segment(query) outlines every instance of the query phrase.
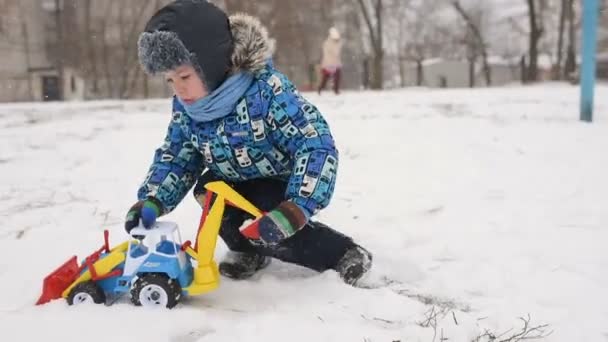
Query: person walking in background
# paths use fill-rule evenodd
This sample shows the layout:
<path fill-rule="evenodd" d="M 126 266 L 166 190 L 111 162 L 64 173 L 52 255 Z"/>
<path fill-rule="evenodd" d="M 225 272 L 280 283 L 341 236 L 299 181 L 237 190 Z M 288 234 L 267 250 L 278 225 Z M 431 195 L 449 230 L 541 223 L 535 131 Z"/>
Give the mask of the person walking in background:
<path fill-rule="evenodd" d="M 336 94 L 339 94 L 339 92 L 342 64 L 341 58 L 342 40 L 339 32 L 335 27 L 331 27 L 329 30 L 327 39 L 324 41 L 323 46 L 321 64 L 321 81 L 318 89 L 318 93 L 321 94 L 321 92 L 326 86 L 330 78 L 333 78 L 333 89 Z"/>

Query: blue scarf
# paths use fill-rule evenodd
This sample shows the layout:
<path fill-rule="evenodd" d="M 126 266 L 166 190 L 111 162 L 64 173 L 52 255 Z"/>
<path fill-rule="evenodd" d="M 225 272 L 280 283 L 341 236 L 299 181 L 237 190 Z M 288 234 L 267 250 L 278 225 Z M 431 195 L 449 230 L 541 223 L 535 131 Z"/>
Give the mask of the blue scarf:
<path fill-rule="evenodd" d="M 251 73 L 244 72 L 240 72 L 229 77 L 216 89 L 205 97 L 190 104 L 185 103 L 178 97 L 179 102 L 184 106 L 188 115 L 196 122 L 205 122 L 224 117 L 231 113 L 234 109 L 239 98 L 242 97 L 253 81 L 254 77 Z"/>

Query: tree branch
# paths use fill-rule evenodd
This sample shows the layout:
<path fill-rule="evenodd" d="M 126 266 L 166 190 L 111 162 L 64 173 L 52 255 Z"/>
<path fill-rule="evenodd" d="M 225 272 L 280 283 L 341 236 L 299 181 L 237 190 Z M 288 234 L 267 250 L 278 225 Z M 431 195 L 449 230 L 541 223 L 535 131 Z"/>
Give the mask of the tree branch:
<path fill-rule="evenodd" d="M 484 41 L 480 31 L 478 27 L 473 21 L 471 17 L 468 14 L 462 7 L 458 0 L 456 0 L 452 2 L 452 4 L 455 9 L 461 16 L 467 25 L 473 33 L 478 43 L 484 46 L 486 45 Z"/>
<path fill-rule="evenodd" d="M 378 43 L 377 38 L 375 35 L 375 31 L 372 24 L 369 12 L 368 11 L 363 0 L 358 0 L 363 16 L 369 31 L 371 41 L 372 41 L 373 48 L 376 49 L 377 43 Z"/>
<path fill-rule="evenodd" d="M 374 47 L 376 47 L 376 51 L 378 51 L 382 49 L 383 41 L 383 28 L 382 11 L 383 9 L 382 0 L 376 0 L 375 12 L 376 18 L 376 41 L 377 45 Z"/>
<path fill-rule="evenodd" d="M 488 61 L 487 46 L 484 40 L 480 30 L 478 26 L 464 9 L 461 5 L 458 0 L 453 0 L 452 4 L 455 9 L 460 15 L 464 20 L 469 29 L 473 33 L 476 43 L 473 47 L 473 56 L 480 52 L 482 56 L 484 73 L 486 80 L 486 85 L 491 85 L 491 70 L 489 66 Z"/>

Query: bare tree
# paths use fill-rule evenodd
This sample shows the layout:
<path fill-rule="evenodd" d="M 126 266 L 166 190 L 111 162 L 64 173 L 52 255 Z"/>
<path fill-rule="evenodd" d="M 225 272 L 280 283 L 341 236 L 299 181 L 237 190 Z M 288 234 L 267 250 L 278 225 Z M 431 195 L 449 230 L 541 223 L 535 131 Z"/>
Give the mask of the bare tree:
<path fill-rule="evenodd" d="M 23 46 L 23 51 L 25 55 L 26 70 L 27 84 L 28 98 L 33 99 L 34 97 L 32 79 L 30 72 L 32 68 L 31 55 L 30 42 L 30 38 L 28 29 L 26 21 L 25 12 L 21 2 L 18 3 L 19 13 L 19 18 L 21 29 L 21 33 L 23 40 L 22 42 Z"/>
<path fill-rule="evenodd" d="M 166 0 L 149 1 L 143 0 L 133 0 L 129 1 L 111 0 L 100 2 L 89 0 L 64 0 L 62 10 L 62 30 L 66 33 L 61 44 L 62 49 L 52 49 L 51 52 L 60 55 L 55 57 L 61 59 L 66 67 L 78 70 L 87 85 L 86 96 L 96 98 L 102 97 L 129 98 L 141 93 L 143 87 L 145 93 L 148 86 L 147 78 L 138 66 L 136 49 L 139 33 L 143 30 L 145 22 L 157 8 L 170 1 Z"/>
<path fill-rule="evenodd" d="M 428 58 L 434 57 L 433 52 L 434 48 L 432 42 L 433 33 L 427 29 L 424 17 L 417 17 L 420 18 L 410 22 L 404 21 L 404 27 L 408 27 L 412 29 L 410 38 L 404 42 L 404 46 L 401 47 L 399 57 L 403 60 L 415 63 L 416 67 L 416 86 L 422 86 L 424 82 L 424 73 L 423 62 Z"/>
<path fill-rule="evenodd" d="M 367 27 L 372 51 L 372 72 L 371 89 L 383 89 L 383 62 L 384 58 L 383 37 L 383 0 L 358 0 L 359 6 Z"/>
<path fill-rule="evenodd" d="M 398 49 L 397 55 L 402 75 L 402 84 L 406 73 L 404 63 L 414 64 L 415 70 L 415 84 L 420 87 L 425 81 L 423 62 L 428 59 L 442 57 L 453 58 L 458 56 L 456 49 L 460 37 L 454 33 L 456 22 L 448 19 L 438 20 L 427 20 L 436 16 L 446 9 L 445 3 L 432 1 L 409 2 L 398 1 L 389 8 L 390 17 L 395 17 L 398 23 L 395 27 L 397 31 Z"/>
<path fill-rule="evenodd" d="M 136 50 L 136 45 L 139 34 L 142 31 L 146 18 L 138 14 L 142 12 L 146 13 L 150 12 L 150 5 L 154 5 L 154 2 L 146 1 L 142 3 L 121 1 L 119 9 L 120 36 L 119 49 L 122 53 L 119 57 L 119 65 L 123 66 L 120 71 L 121 79 L 119 87 L 119 97 L 124 98 L 129 97 L 133 91 L 137 80 L 140 74 L 141 68 L 139 68 Z"/>
<path fill-rule="evenodd" d="M 406 67 L 408 60 L 405 54 L 406 44 L 409 36 L 406 23 L 406 19 L 410 12 L 414 11 L 411 0 L 391 1 L 389 0 L 386 5 L 385 30 L 387 33 L 387 41 L 389 44 L 387 54 L 390 55 L 394 52 L 400 81 L 399 85 L 402 87 L 406 87 L 406 76 L 407 72 Z"/>
<path fill-rule="evenodd" d="M 4 14 L 5 16 L 7 12 L 8 14 L 8 4 L 6 0 L 0 0 L 0 13 L 3 13 L 1 14 L 0 15 L 0 36 L 6 35 L 5 34 L 5 29 L 6 31 L 5 24 L 6 26 L 5 21 Z"/>
<path fill-rule="evenodd" d="M 30 73 L 32 68 L 32 51 L 34 47 L 30 39 L 30 30 L 27 24 L 27 9 L 24 3 L 19 1 L 5 0 L 0 0 L 0 54 L 10 54 L 19 56 L 13 60 L 21 62 L 17 65 L 9 65 L 7 69 L 3 70 L 1 82 L 7 88 L 0 97 L 10 100 L 34 100 L 34 94 L 32 80 Z"/>
<path fill-rule="evenodd" d="M 276 41 L 275 64 L 297 84 L 313 85 L 322 43 L 330 26 L 337 26 L 343 32 L 345 67 L 351 68 L 343 74 L 354 84 L 352 75 L 361 74 L 363 57 L 368 58 L 367 68 L 372 89 L 380 89 L 386 85 L 384 71 L 394 70 L 400 74 L 401 86 L 405 85 L 411 65 L 414 82 L 420 85 L 424 83 L 424 60 L 437 57 L 469 59 L 471 85 L 481 75 L 488 85 L 498 81 L 499 74 L 493 75 L 488 61 L 490 53 L 508 48 L 512 56 L 521 56 L 527 49 L 526 81 L 538 80 L 542 64 L 539 57 L 547 53 L 555 63 L 554 78 L 570 75 L 576 70 L 577 33 L 580 27 L 580 17 L 575 10 L 582 1 L 572 0 L 526 0 L 521 13 L 515 15 L 516 30 L 509 30 L 510 43 L 503 43 L 494 38 L 495 28 L 487 25 L 491 19 L 486 2 L 481 5 L 464 0 L 425 1 L 421 0 L 358 0 L 354 2 L 346 0 L 266 0 L 255 2 L 244 0 L 212 0 L 230 13 L 243 11 L 260 18 Z M 149 94 L 149 83 L 158 81 L 144 74 L 137 64 L 136 43 L 138 35 L 152 12 L 171 0 L 108 0 L 104 1 L 80 0 L 49 0 L 62 3 L 61 11 L 47 13 L 46 20 L 55 19 L 61 22 L 57 29 L 46 32 L 46 40 L 56 52 L 48 55 L 51 62 L 57 61 L 58 69 L 77 70 L 85 80 L 87 96 L 125 98 Z M 18 16 L 7 17 L 5 7 L 10 5 L 14 7 L 18 0 L 0 0 L 0 37 L 4 38 L 10 29 L 10 49 L 33 50 L 25 53 L 35 55 L 35 46 L 41 40 L 33 25 L 18 24 Z M 23 94 L 26 86 L 23 77 L 21 84 Z"/>
<path fill-rule="evenodd" d="M 568 0 L 560 0 L 560 9 L 558 31 L 557 56 L 557 60 L 554 68 L 554 72 L 553 76 L 555 80 L 562 79 L 562 72 L 563 50 L 564 34 L 565 28 L 566 16 L 568 4 Z"/>
<path fill-rule="evenodd" d="M 84 16 L 84 35 L 85 37 L 84 42 L 86 54 L 89 66 L 89 67 L 84 70 L 90 75 L 89 81 L 90 80 L 92 85 L 91 90 L 94 94 L 99 92 L 99 76 L 97 64 L 97 54 L 95 50 L 95 45 L 94 43 L 97 37 L 93 30 L 92 19 L 92 0 L 83 0 Z"/>
<path fill-rule="evenodd" d="M 315 75 L 315 64 L 319 62 L 320 56 L 320 47 L 329 27 L 335 24 L 336 19 L 333 14 L 338 4 L 339 0 L 308 0 L 287 1 L 281 0 L 268 0 L 255 3 L 244 0 L 224 0 L 223 2 L 228 13 L 244 12 L 259 18 L 268 29 L 271 37 L 275 40 L 277 49 L 274 56 L 274 63 L 297 84 L 305 84 L 305 89 L 313 86 Z"/>
<path fill-rule="evenodd" d="M 600 9 L 600 24 L 604 32 L 608 32 L 608 0 L 604 0 Z M 598 47 L 598 51 L 606 53 L 608 50 L 608 34 L 604 34 L 604 35 L 599 37 Z"/>
<path fill-rule="evenodd" d="M 369 57 L 365 47 L 368 45 L 365 33 L 366 29 L 358 6 L 352 6 L 352 1 L 344 0 L 335 0 L 335 8 L 337 15 L 333 18 L 335 23 L 343 28 L 343 49 L 342 53 L 344 84 L 349 83 L 357 88 L 369 88 Z"/>
<path fill-rule="evenodd" d="M 528 82 L 535 82 L 538 78 L 538 43 L 544 32 L 540 12 L 540 2 L 537 0 L 527 0 L 529 23 L 529 45 L 528 60 L 526 80 Z"/>
<path fill-rule="evenodd" d="M 566 18 L 568 26 L 568 42 L 566 59 L 564 69 L 564 78 L 571 78 L 574 73 L 576 69 L 576 48 L 577 50 L 576 33 L 577 29 L 576 25 L 576 15 L 574 6 L 575 0 L 567 0 L 568 2 Z"/>
<path fill-rule="evenodd" d="M 406 12 L 411 10 L 409 1 L 398 1 L 392 3 L 389 13 L 395 14 L 391 16 L 396 22 L 394 30 L 396 30 L 397 48 L 397 60 L 400 79 L 400 87 L 406 87 L 406 69 L 404 64 L 407 60 L 405 53 L 405 43 L 407 39 L 406 22 L 407 21 L 403 20 L 406 16 Z"/>
<path fill-rule="evenodd" d="M 58 81 L 59 85 L 58 89 L 59 95 L 59 99 L 64 100 L 65 65 L 64 54 L 66 50 L 64 43 L 64 34 L 63 19 L 62 2 L 59 0 L 55 0 L 55 32 L 57 40 L 55 47 L 55 60 L 56 66 L 58 73 Z"/>
<path fill-rule="evenodd" d="M 463 8 L 458 0 L 452 1 L 452 5 L 465 22 L 468 28 L 471 38 L 466 40 L 471 42 L 471 47 L 472 61 L 471 66 L 473 64 L 476 56 L 481 54 L 483 66 L 484 75 L 487 87 L 492 84 L 491 75 L 491 70 L 488 61 L 487 45 L 482 34 L 481 27 L 481 22 L 482 10 L 478 11 L 478 20 L 474 20 L 473 16 Z M 474 85 L 474 74 L 471 78 L 471 85 Z M 472 66 L 471 70 L 475 70 Z"/>

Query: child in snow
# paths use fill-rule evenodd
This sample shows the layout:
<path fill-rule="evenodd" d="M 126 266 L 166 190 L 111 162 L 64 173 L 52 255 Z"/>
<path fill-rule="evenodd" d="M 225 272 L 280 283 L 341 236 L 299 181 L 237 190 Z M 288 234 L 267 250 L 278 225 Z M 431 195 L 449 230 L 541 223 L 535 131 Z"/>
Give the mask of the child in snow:
<path fill-rule="evenodd" d="M 316 108 L 302 97 L 285 75 L 274 69 L 270 60 L 273 50 L 267 31 L 256 18 L 241 14 L 228 17 L 223 11 L 205 0 L 177 0 L 158 11 L 148 22 L 138 41 L 140 63 L 148 74 L 163 73 L 174 91 L 172 118 L 163 145 L 156 150 L 148 175 L 138 191 L 138 200 L 127 213 L 125 227 L 128 232 L 140 223 L 150 228 L 159 216 L 169 213 L 178 205 L 193 186 L 195 199 L 202 204 L 205 196 L 204 184 L 221 179 L 266 213 L 258 222 L 259 240 L 249 240 L 238 230 L 251 216 L 236 208 L 227 207 L 219 234 L 230 250 L 226 259 L 219 263 L 220 274 L 235 279 L 245 279 L 267 266 L 272 257 L 319 271 L 335 269 L 346 283 L 355 284 L 371 266 L 371 254 L 348 237 L 310 218 L 329 203 L 333 193 L 338 165 L 338 154 L 328 124 Z"/>
<path fill-rule="evenodd" d="M 321 94 L 321 92 L 326 86 L 330 78 L 333 78 L 333 89 L 336 94 L 339 94 L 339 92 L 342 64 L 341 58 L 342 42 L 339 31 L 335 27 L 331 27 L 328 32 L 328 35 L 323 44 L 321 64 L 321 81 L 318 89 L 318 93 Z"/>

